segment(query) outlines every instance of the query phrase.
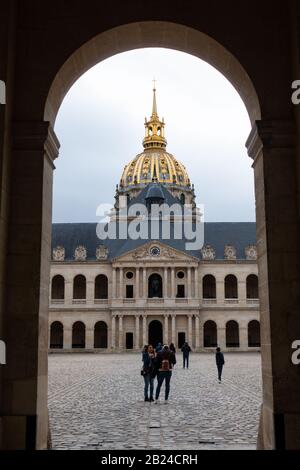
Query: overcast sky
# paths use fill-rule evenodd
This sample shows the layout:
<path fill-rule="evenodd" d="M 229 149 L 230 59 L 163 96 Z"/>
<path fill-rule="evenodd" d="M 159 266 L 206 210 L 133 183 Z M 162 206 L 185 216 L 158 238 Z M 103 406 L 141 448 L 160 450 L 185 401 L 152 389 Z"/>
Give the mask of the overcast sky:
<path fill-rule="evenodd" d="M 61 144 L 60 156 L 56 163 L 54 182 L 53 222 L 97 222 L 96 209 L 100 203 L 114 203 L 115 188 L 119 181 L 125 164 L 143 150 L 142 143 L 144 135 L 144 118 L 150 116 L 152 103 L 152 81 L 155 76 L 157 82 L 158 115 L 165 118 L 166 126 L 167 150 L 185 165 L 196 192 L 197 204 L 205 204 L 205 221 L 255 221 L 253 172 L 250 159 L 246 154 L 245 143 L 250 131 L 250 123 L 244 104 L 233 86 L 216 70 L 206 63 L 193 56 L 172 50 L 156 48 L 135 50 L 117 55 L 106 60 L 91 69 L 76 82 L 67 95 L 59 111 L 55 129 Z"/>

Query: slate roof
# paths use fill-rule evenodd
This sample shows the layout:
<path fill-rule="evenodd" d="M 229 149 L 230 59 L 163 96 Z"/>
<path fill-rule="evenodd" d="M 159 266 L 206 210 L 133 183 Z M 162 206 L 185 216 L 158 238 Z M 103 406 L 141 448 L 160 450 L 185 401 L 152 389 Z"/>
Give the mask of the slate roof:
<path fill-rule="evenodd" d="M 52 226 L 52 248 L 62 245 L 65 249 L 65 260 L 73 260 L 75 249 L 80 245 L 86 246 L 87 252 L 87 260 L 96 260 L 96 249 L 100 244 L 104 244 L 109 250 L 109 259 L 114 258 L 145 244 L 150 240 L 108 240 L 102 241 L 98 239 L 96 232 L 97 223 L 65 223 L 67 224 L 54 223 Z M 256 244 L 256 227 L 255 223 L 249 222 L 208 222 L 204 224 L 204 234 L 205 244 L 211 245 L 214 249 L 216 253 L 216 259 L 224 259 L 224 251 L 225 245 L 232 245 L 236 248 L 237 254 L 237 259 L 245 259 L 245 253 L 244 251 L 247 246 Z M 160 239 L 161 242 L 187 254 L 201 258 L 200 250 L 194 251 L 184 249 L 186 240 L 166 240 Z"/>

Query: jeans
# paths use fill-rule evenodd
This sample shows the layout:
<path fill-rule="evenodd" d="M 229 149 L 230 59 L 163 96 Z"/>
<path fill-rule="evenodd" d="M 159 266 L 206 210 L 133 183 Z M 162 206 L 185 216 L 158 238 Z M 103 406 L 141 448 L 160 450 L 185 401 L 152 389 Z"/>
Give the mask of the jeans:
<path fill-rule="evenodd" d="M 144 391 L 144 397 L 147 398 L 148 398 L 148 392 L 150 386 L 150 398 L 153 398 L 154 380 L 154 378 L 152 378 L 150 374 L 146 374 L 148 375 L 144 375 L 144 380 L 145 384 Z"/>
<path fill-rule="evenodd" d="M 171 371 L 167 371 L 163 372 L 160 371 L 158 374 L 158 382 L 156 390 L 156 400 L 158 400 L 160 393 L 161 387 L 165 379 L 166 382 L 165 385 L 165 400 L 168 400 L 170 389 L 170 382 L 172 374 L 172 372 Z"/>
<path fill-rule="evenodd" d="M 217 365 L 218 373 L 218 379 L 221 381 L 222 374 L 223 364 L 219 364 Z"/>
<path fill-rule="evenodd" d="M 183 354 L 183 368 L 187 367 L 188 369 L 189 365 L 189 354 Z"/>

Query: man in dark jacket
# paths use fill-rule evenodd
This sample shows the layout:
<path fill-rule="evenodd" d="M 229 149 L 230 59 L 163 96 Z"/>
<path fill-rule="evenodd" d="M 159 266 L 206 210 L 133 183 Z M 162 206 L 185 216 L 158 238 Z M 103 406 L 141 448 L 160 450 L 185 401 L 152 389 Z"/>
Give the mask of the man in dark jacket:
<path fill-rule="evenodd" d="M 156 390 L 155 403 L 157 403 L 160 393 L 161 387 L 165 379 L 165 403 L 168 403 L 169 394 L 170 390 L 170 383 L 172 375 L 172 368 L 176 363 L 176 359 L 175 354 L 171 351 L 167 345 L 165 345 L 162 351 L 157 354 L 155 361 L 155 366 L 158 372 L 158 382 Z"/>
<path fill-rule="evenodd" d="M 224 357 L 223 353 L 222 353 L 220 348 L 218 347 L 216 350 L 216 363 L 218 371 L 218 379 L 220 384 L 221 382 L 221 380 L 223 367 L 225 363 Z"/>
<path fill-rule="evenodd" d="M 185 342 L 182 347 L 181 350 L 183 354 L 183 368 L 185 368 L 185 365 L 188 369 L 189 367 L 189 355 L 191 351 L 191 349 L 188 343 L 186 342 Z"/>

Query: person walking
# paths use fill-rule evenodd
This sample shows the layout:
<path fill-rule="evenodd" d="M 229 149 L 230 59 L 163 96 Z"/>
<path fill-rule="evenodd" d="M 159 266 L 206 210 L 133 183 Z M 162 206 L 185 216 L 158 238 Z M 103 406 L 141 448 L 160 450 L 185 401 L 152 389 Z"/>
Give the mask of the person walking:
<path fill-rule="evenodd" d="M 219 383 L 221 383 L 223 366 L 224 366 L 225 362 L 223 353 L 221 352 L 221 348 L 219 347 L 217 347 L 216 352 L 216 363 L 218 371 L 218 377 Z"/>
<path fill-rule="evenodd" d="M 189 342 L 185 342 L 182 347 L 181 350 L 183 354 L 183 368 L 187 367 L 188 369 L 189 367 L 189 356 L 191 351 L 192 351 L 188 343 Z"/>
<path fill-rule="evenodd" d="M 157 353 L 161 352 L 163 348 L 162 349 L 162 344 L 159 342 L 156 347 L 155 352 Z"/>
<path fill-rule="evenodd" d="M 153 396 L 154 386 L 154 379 L 153 375 L 154 363 L 155 354 L 152 346 L 145 345 L 143 351 L 142 355 L 142 359 L 143 365 L 141 373 L 144 379 L 144 400 L 147 402 L 153 402 L 154 400 Z M 150 397 L 149 394 L 149 388 L 150 390 Z"/>
<path fill-rule="evenodd" d="M 170 350 L 175 354 L 176 354 L 176 349 L 174 343 L 171 343 L 169 347 Z"/>
<path fill-rule="evenodd" d="M 156 367 L 158 371 L 158 381 L 155 398 L 155 403 L 158 403 L 160 393 L 164 380 L 165 382 L 165 403 L 168 403 L 168 401 L 170 390 L 170 383 L 172 375 L 172 369 L 176 362 L 176 358 L 174 352 L 170 350 L 166 344 L 162 351 L 158 353 L 155 360 L 156 362 Z"/>

